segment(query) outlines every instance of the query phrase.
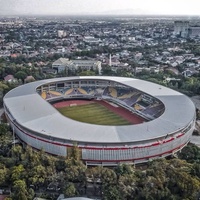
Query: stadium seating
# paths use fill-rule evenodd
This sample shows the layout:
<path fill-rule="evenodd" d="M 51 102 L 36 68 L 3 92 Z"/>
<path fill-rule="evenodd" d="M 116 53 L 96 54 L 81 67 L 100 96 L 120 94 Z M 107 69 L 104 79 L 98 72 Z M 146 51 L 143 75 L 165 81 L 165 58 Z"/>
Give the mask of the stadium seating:
<path fill-rule="evenodd" d="M 47 99 L 64 95 L 64 96 L 73 95 L 85 95 L 102 96 L 102 95 L 108 99 L 112 99 L 112 100 L 117 102 L 120 104 L 122 104 L 128 108 L 131 108 L 148 118 L 150 117 L 152 119 L 159 116 L 163 113 L 164 109 L 164 107 L 162 103 L 156 102 L 152 99 L 151 98 L 151 97 L 147 98 L 148 96 L 137 90 L 133 88 L 130 89 L 125 87 L 118 87 L 99 85 L 93 85 L 85 86 L 81 86 L 77 88 L 71 88 L 69 87 L 64 89 L 62 88 L 57 88 L 57 91 L 51 91 L 43 92 L 39 95 L 41 95 L 43 99 Z"/>
<path fill-rule="evenodd" d="M 123 99 L 124 102 L 129 106 L 131 106 L 135 104 L 135 103 L 141 99 L 141 93 L 139 92 L 137 92 L 134 94 L 129 98 Z"/>
<path fill-rule="evenodd" d="M 49 91 L 49 94 L 53 97 L 57 96 L 61 96 L 62 94 L 60 92 L 56 91 Z"/>
<path fill-rule="evenodd" d="M 46 92 L 42 92 L 41 95 L 42 98 L 45 99 L 47 98 L 47 96 Z"/>
<path fill-rule="evenodd" d="M 117 97 L 117 90 L 115 88 L 111 87 L 109 87 L 109 91 L 111 96 L 115 98 Z"/>
<path fill-rule="evenodd" d="M 74 89 L 72 88 L 70 89 L 69 89 L 63 94 L 65 95 L 69 95 L 74 94 Z"/>
<path fill-rule="evenodd" d="M 47 100 L 48 99 L 52 98 L 53 97 L 61 96 L 62 94 L 60 92 L 54 91 L 48 91 L 46 92 L 42 92 L 41 95 L 42 98 Z"/>
<path fill-rule="evenodd" d="M 87 91 L 82 88 L 79 88 L 77 89 L 80 94 L 88 94 Z"/>
<path fill-rule="evenodd" d="M 134 92 L 129 92 L 131 93 L 123 94 L 123 95 L 118 97 L 118 99 L 122 99 L 121 100 L 129 98 L 134 95 Z"/>
<path fill-rule="evenodd" d="M 123 97 L 121 96 L 126 95 L 136 91 L 137 90 L 135 90 L 131 88 L 132 89 L 126 88 L 116 88 L 118 93 L 118 97 Z"/>
<path fill-rule="evenodd" d="M 135 110 L 139 110 L 140 111 L 144 109 L 137 103 L 133 106 Z"/>
<path fill-rule="evenodd" d="M 158 114 L 160 111 L 161 113 L 164 108 L 162 104 L 161 103 L 157 103 L 157 104 L 152 105 L 143 110 L 142 113 L 147 115 L 154 116 Z"/>

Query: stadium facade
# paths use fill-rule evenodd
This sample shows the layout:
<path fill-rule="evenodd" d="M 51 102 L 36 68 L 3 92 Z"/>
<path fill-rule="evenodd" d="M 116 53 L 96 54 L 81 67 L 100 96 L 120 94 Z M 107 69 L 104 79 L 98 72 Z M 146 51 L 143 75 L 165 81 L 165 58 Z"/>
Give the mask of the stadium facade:
<path fill-rule="evenodd" d="M 186 96 L 180 93 L 160 85 L 145 81 L 131 78 L 98 76 L 92 76 L 88 77 L 71 77 L 43 80 L 23 85 L 12 90 L 5 95 L 4 100 L 4 105 L 5 113 L 9 122 L 17 136 L 25 143 L 36 149 L 41 149 L 51 154 L 61 156 L 67 156 L 75 142 L 80 150 L 82 160 L 88 165 L 108 165 L 113 166 L 119 163 L 140 163 L 147 162 L 152 159 L 169 156 L 182 149 L 189 141 L 194 129 L 196 116 L 195 111 L 195 107 L 191 100 Z M 82 99 L 80 98 L 89 99 L 94 98 L 103 100 L 117 104 L 129 110 L 134 114 L 144 118 L 146 122 L 140 124 L 119 126 L 110 126 L 91 124 L 79 122 L 68 118 L 59 113 L 51 104 L 56 101 L 60 101 L 68 99 Z"/>

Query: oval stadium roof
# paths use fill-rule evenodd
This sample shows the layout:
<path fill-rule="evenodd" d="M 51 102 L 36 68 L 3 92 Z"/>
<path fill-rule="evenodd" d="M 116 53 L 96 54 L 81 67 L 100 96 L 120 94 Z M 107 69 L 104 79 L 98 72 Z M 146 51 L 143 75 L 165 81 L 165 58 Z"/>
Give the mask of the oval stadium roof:
<path fill-rule="evenodd" d="M 75 141 L 91 143 L 123 143 L 147 140 L 161 137 L 183 128 L 193 120 L 195 113 L 195 107 L 192 101 L 186 96 L 173 90 L 160 85 L 145 81 L 131 78 L 98 76 L 92 76 L 88 77 L 69 77 L 43 80 L 26 84 L 16 88 L 7 93 L 4 98 L 4 103 L 18 123 L 27 128 L 43 134 L 57 138 Z M 135 88 L 153 96 L 161 101 L 165 106 L 165 112 L 159 117 L 151 121 L 136 125 L 118 126 L 109 126 L 90 124 L 79 122 L 65 117 L 46 101 L 36 92 L 36 88 L 41 85 L 53 82 L 68 80 L 76 80 L 79 79 L 85 79 L 108 80 L 118 82 L 131 87 Z"/>

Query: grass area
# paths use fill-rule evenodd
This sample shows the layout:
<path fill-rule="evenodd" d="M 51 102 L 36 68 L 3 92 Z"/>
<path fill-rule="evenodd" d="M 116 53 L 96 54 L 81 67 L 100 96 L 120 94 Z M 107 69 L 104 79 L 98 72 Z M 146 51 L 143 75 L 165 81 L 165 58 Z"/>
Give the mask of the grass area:
<path fill-rule="evenodd" d="M 59 112 L 65 116 L 78 121 L 88 123 L 102 125 L 130 125 L 131 123 L 125 119 L 113 112 L 108 109 L 102 105 L 101 105 L 97 103 L 92 103 L 90 104 L 81 105 L 73 106 L 69 107 L 71 106 L 61 108 L 57 108 Z"/>

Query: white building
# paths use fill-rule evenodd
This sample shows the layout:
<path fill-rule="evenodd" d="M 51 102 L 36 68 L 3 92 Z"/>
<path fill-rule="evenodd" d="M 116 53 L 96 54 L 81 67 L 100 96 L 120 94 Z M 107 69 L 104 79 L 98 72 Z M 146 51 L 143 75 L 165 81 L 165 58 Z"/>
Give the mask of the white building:
<path fill-rule="evenodd" d="M 80 68 L 82 70 L 98 70 L 100 74 L 101 68 L 101 63 L 100 61 L 92 60 L 73 60 L 70 62 L 72 62 L 71 64 L 72 70 L 74 66 L 75 71 L 76 70 Z"/>
<path fill-rule="evenodd" d="M 61 58 L 57 60 L 52 64 L 52 68 L 57 70 L 58 74 L 59 73 L 65 70 L 65 69 L 69 69 L 73 71 L 80 69 L 83 70 L 98 70 L 98 71 L 100 75 L 101 69 L 101 63 L 100 61 L 92 60 L 70 60 L 65 58 Z"/>
<path fill-rule="evenodd" d="M 63 38 L 61 37 L 66 37 L 67 33 L 66 35 L 66 31 L 62 30 L 58 30 L 58 37 Z"/>
<path fill-rule="evenodd" d="M 58 73 L 63 72 L 69 64 L 70 63 L 69 59 L 65 58 L 59 58 L 59 59 L 54 62 L 53 61 L 52 68 L 58 71 L 56 72 Z"/>
<path fill-rule="evenodd" d="M 192 37 L 200 36 L 200 27 L 194 26 L 195 27 L 190 27 L 189 30 L 189 36 Z"/>
<path fill-rule="evenodd" d="M 90 36 L 85 36 L 83 40 L 84 42 L 91 43 L 98 43 L 102 41 L 98 38 L 97 38 Z"/>
<path fill-rule="evenodd" d="M 176 35 L 180 35 L 182 37 L 186 37 L 188 36 L 189 22 L 190 21 L 175 21 L 174 24 L 174 34 Z"/>

